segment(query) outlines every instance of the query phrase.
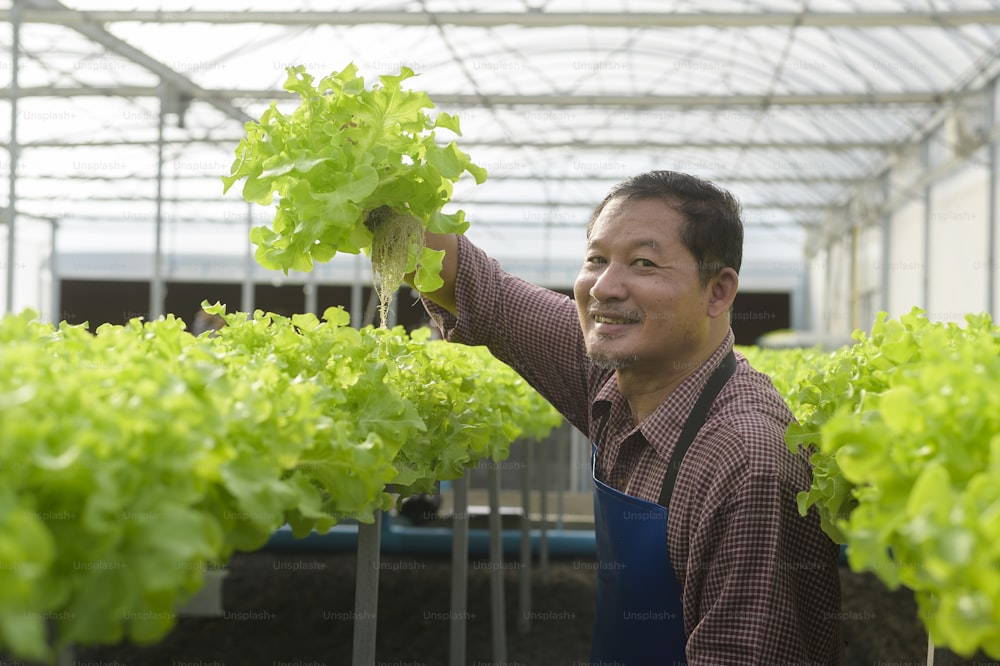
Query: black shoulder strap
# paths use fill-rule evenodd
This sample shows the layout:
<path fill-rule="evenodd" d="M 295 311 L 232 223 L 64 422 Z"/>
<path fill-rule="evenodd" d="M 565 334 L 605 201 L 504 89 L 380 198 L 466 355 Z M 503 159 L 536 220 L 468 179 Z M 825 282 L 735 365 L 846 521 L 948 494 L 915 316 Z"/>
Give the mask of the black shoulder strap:
<path fill-rule="evenodd" d="M 735 355 L 731 350 L 710 377 L 700 395 L 685 423 L 680 436 L 669 461 L 659 500 L 660 505 L 668 508 L 671 496 L 682 461 L 686 453 L 706 419 L 711 406 L 718 394 L 736 369 L 736 362 Z"/>

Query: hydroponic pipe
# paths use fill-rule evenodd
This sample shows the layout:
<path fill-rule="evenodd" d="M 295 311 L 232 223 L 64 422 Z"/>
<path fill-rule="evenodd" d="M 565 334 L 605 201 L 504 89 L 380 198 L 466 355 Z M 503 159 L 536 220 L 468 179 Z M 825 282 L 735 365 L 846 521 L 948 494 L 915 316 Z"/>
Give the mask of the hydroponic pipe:
<path fill-rule="evenodd" d="M 452 529 L 447 527 L 419 527 L 394 523 L 390 515 L 383 515 L 381 535 L 381 552 L 386 553 L 438 554 L 445 555 L 452 553 Z M 315 532 L 304 538 L 296 538 L 288 527 L 284 526 L 274 533 L 264 549 L 287 550 L 302 550 L 357 551 L 357 524 L 342 524 L 334 526 L 326 535 Z M 559 557 L 596 556 L 594 530 L 547 529 L 545 534 L 550 554 Z M 489 555 L 489 529 L 468 529 L 469 555 L 485 557 Z M 520 555 L 522 533 L 521 529 L 506 529 L 501 531 L 504 556 L 516 557 Z M 539 554 L 541 531 L 533 528 L 530 533 L 532 554 Z"/>

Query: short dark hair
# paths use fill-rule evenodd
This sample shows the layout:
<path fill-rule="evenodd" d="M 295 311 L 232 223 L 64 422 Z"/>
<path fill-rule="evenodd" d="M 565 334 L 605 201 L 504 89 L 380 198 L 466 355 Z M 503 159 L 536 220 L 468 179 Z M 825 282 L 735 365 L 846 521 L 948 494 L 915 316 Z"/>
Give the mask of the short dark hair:
<path fill-rule="evenodd" d="M 741 207 L 734 195 L 706 180 L 681 172 L 658 170 L 636 175 L 614 186 L 592 214 L 587 227 L 587 238 L 591 233 L 593 224 L 610 201 L 620 198 L 628 200 L 661 199 L 682 214 L 685 221 L 680 240 L 695 258 L 701 281 L 703 286 L 724 267 L 731 267 L 739 274 L 742 259 L 743 231 Z"/>

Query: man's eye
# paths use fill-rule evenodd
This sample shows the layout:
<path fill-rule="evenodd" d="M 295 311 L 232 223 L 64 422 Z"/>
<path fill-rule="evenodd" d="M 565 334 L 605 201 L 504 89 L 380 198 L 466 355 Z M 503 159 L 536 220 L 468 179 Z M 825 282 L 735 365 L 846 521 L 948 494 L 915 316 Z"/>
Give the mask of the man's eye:
<path fill-rule="evenodd" d="M 643 267 L 654 267 L 655 265 L 651 260 L 645 259 L 639 258 L 641 259 L 636 259 L 633 263 L 638 266 Z"/>
<path fill-rule="evenodd" d="M 603 264 L 607 262 L 602 256 L 593 255 L 586 257 L 586 264 Z"/>

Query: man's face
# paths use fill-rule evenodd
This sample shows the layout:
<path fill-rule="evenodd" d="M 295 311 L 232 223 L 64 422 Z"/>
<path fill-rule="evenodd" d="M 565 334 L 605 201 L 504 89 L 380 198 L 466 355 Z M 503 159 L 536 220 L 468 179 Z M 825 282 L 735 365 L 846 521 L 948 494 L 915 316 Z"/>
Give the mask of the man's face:
<path fill-rule="evenodd" d="M 599 366 L 631 372 L 673 375 L 693 370 L 687 366 L 707 338 L 709 318 L 707 314 L 710 289 L 701 285 L 695 259 L 681 241 L 682 215 L 660 199 L 623 200 L 616 199 L 609 202 L 594 222 L 588 242 L 584 264 L 575 282 L 574 293 L 588 354 Z"/>

